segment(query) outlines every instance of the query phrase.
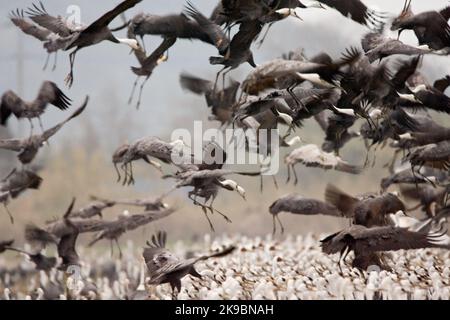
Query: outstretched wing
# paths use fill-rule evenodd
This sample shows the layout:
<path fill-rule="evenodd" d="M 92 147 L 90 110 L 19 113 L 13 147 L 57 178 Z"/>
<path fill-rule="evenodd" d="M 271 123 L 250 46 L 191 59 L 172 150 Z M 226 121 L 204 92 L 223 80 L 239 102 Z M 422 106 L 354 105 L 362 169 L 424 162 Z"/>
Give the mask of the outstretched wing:
<path fill-rule="evenodd" d="M 180 77 L 180 81 L 182 88 L 190 91 L 198 95 L 207 93 L 213 90 L 213 84 L 211 81 L 202 79 L 185 73 L 183 73 Z"/>
<path fill-rule="evenodd" d="M 370 9 L 359 0 L 317 0 L 320 2 L 339 11 L 342 15 L 351 19 L 355 21 L 360 24 L 368 26 L 373 26 L 377 29 L 381 29 L 384 24 L 382 14 Z"/>
<path fill-rule="evenodd" d="M 73 31 L 69 28 L 67 24 L 67 20 L 60 16 L 56 17 L 50 15 L 46 10 L 42 2 L 39 2 L 39 5 L 33 3 L 33 7 L 28 9 L 26 12 L 31 20 L 39 25 L 44 28 L 62 37 L 67 37 L 71 35 Z"/>
<path fill-rule="evenodd" d="M 225 53 L 230 43 L 228 38 L 225 33 L 220 26 L 215 23 L 202 14 L 192 3 L 188 1 L 185 9 L 188 15 L 194 19 L 198 23 L 202 29 L 209 37 L 211 41 L 216 47 L 220 53 Z"/>
<path fill-rule="evenodd" d="M 450 248 L 449 244 L 442 243 L 443 237 L 446 231 L 426 233 L 410 231 L 405 228 L 398 228 L 390 226 L 391 227 L 385 227 L 367 228 L 353 235 L 356 242 L 356 248 L 365 252 L 370 251 L 374 252 L 379 251 L 391 251 L 416 249 L 437 247 Z"/>
<path fill-rule="evenodd" d="M 86 29 L 82 31 L 82 34 L 94 33 L 103 28 L 108 26 L 115 18 L 127 10 L 133 7 L 137 4 L 143 0 L 125 0 L 113 9 L 105 14 L 87 27 Z"/>
<path fill-rule="evenodd" d="M 0 124 L 5 125 L 12 113 L 17 117 L 21 117 L 22 113 L 26 108 L 26 103 L 16 94 L 12 91 L 8 91 L 3 94 L 0 106 Z"/>
<path fill-rule="evenodd" d="M 26 143 L 24 143 L 24 140 L 18 139 L 0 139 L 0 149 L 4 149 L 12 151 L 19 152 L 23 149 Z"/>
<path fill-rule="evenodd" d="M 71 104 L 71 100 L 61 91 L 55 83 L 49 81 L 45 81 L 40 88 L 39 93 L 37 98 L 37 102 L 42 106 L 45 106 L 48 102 L 61 110 L 67 110 Z"/>
<path fill-rule="evenodd" d="M 12 11 L 10 15 L 10 19 L 13 23 L 15 25 L 22 30 L 25 34 L 30 35 L 41 41 L 47 41 L 52 32 L 48 30 L 35 25 L 29 21 L 25 18 L 23 10 L 16 9 L 16 11 Z"/>
<path fill-rule="evenodd" d="M 54 135 L 67 123 L 71 120 L 79 116 L 85 109 L 88 103 L 89 99 L 89 97 L 87 96 L 82 106 L 75 111 L 71 116 L 62 122 L 51 128 L 45 131 L 40 135 L 40 139 L 43 143 L 49 139 Z"/>
<path fill-rule="evenodd" d="M 169 37 L 164 39 L 160 46 L 153 51 L 145 60 L 141 62 L 143 68 L 155 67 L 158 65 L 158 61 L 164 54 L 168 49 L 174 45 L 177 39 L 176 37 Z"/>
<path fill-rule="evenodd" d="M 150 277 L 153 279 L 160 274 L 165 272 L 163 271 L 175 262 L 175 264 L 179 262 L 179 259 L 176 257 L 165 248 L 167 235 L 166 232 L 160 231 L 156 235 L 152 235 L 151 241 L 147 241 L 147 245 L 148 247 L 144 249 L 143 255 Z"/>
<path fill-rule="evenodd" d="M 359 201 L 355 198 L 351 196 L 340 190 L 336 187 L 334 185 L 328 184 L 326 188 L 325 195 L 325 200 L 330 203 L 337 207 L 345 216 L 349 217 L 353 217 L 353 208 Z"/>

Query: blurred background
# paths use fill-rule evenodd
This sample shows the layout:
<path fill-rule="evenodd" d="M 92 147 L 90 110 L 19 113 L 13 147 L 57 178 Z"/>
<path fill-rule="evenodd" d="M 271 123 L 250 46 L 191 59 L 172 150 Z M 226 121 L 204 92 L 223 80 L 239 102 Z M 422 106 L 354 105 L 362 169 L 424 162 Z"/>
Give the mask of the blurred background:
<path fill-rule="evenodd" d="M 180 39 L 170 51 L 170 60 L 156 68 L 145 89 L 140 110 L 127 103 L 135 77 L 129 69 L 138 63 L 127 47 L 105 42 L 77 53 L 74 86 L 69 90 L 64 85 L 64 79 L 69 70 L 68 52 L 59 53 L 57 70 L 42 71 L 46 56 L 40 42 L 23 34 L 8 19 L 9 12 L 17 8 L 26 8 L 32 4 L 32 0 L 0 1 L 0 37 L 2 41 L 0 53 L 0 93 L 12 89 L 25 99 L 34 99 L 43 80 L 55 81 L 73 101 L 73 108 L 79 106 L 87 93 L 91 98 L 88 109 L 78 118 L 63 128 L 38 155 L 37 163 L 44 165 L 40 174 L 44 179 L 41 190 L 28 192 L 9 205 L 17 223 L 11 225 L 7 215 L 0 207 L 0 232 L 2 240 L 11 237 L 21 238 L 24 224 L 30 222 L 41 225 L 48 219 L 62 215 L 73 197 L 77 198 L 76 208 L 89 203 L 89 195 L 111 198 L 129 198 L 156 197 L 169 189 L 172 183 L 160 180 L 160 174 L 145 163 L 135 164 L 136 182 L 134 186 L 124 187 L 116 183 L 116 175 L 111 162 L 111 154 L 120 144 L 151 135 L 168 140 L 175 128 L 192 128 L 194 120 L 202 120 L 205 128 L 218 127 L 218 123 L 206 121 L 209 114 L 204 99 L 183 91 L 179 83 L 180 72 L 186 72 L 212 80 L 220 67 L 208 65 L 208 57 L 217 54 L 215 47 Z M 272 232 L 272 219 L 268 212 L 269 205 L 280 196 L 293 192 L 322 200 L 326 184 L 331 182 L 351 194 L 379 190 L 379 181 L 388 173 L 383 167 L 391 158 L 391 150 L 378 150 L 375 165 L 357 177 L 298 166 L 299 182 L 297 186 L 286 184 L 287 170 L 283 165 L 277 177 L 280 188 L 275 188 L 270 177 L 265 178 L 263 194 L 259 189 L 259 179 L 235 178 L 247 191 L 247 202 L 234 193 L 222 192 L 215 203 L 216 207 L 232 219 L 234 223 L 228 224 L 217 214 L 212 218 L 217 233 L 241 233 L 251 235 L 262 235 Z M 360 40 L 369 30 L 342 16 L 336 10 L 304 10 L 303 21 L 292 18 L 274 25 L 261 49 L 254 48 L 256 64 L 260 64 L 297 48 L 304 48 L 307 57 L 325 51 L 336 59 L 348 46 L 360 46 Z M 179 209 L 174 215 L 125 237 L 143 244 L 149 233 L 159 229 L 166 229 L 174 239 L 188 239 L 211 232 L 200 209 L 187 200 L 187 190 L 183 189 L 171 195 L 166 201 Z M 89 24 L 121 1 L 47 0 L 43 3 L 50 14 L 64 16 L 69 5 L 78 5 L 81 9 L 81 22 Z M 338 219 L 281 215 L 288 234 L 333 232 L 349 223 Z M 182 0 L 146 0 L 125 14 L 129 18 L 142 11 L 157 14 L 180 13 L 186 2 Z M 422 68 L 431 82 L 450 73 L 448 58 L 426 56 Z M 367 153 L 362 140 L 357 140 L 346 146 L 341 156 L 355 164 L 363 164 Z M 0 138 L 26 136 L 29 131 L 29 122 L 12 119 L 6 128 L 0 128 Z M 303 129 L 297 131 L 304 141 L 321 145 L 324 135 L 314 120 L 309 120 Z M 369 7 L 388 12 L 393 16 L 401 11 L 404 2 L 400 0 L 363 0 Z M 13 153 L 0 151 L 0 172 L 2 177 L 19 165 Z M 447 0 L 415 1 L 411 5 L 415 12 L 442 8 L 449 4 Z M 50 107 L 43 119 L 45 129 L 65 118 L 68 114 Z M 217 2 L 209 0 L 193 0 L 195 5 L 208 17 Z M 229 74 L 241 82 L 251 69 L 246 64 Z M 161 43 L 160 37 L 146 36 L 146 49 L 150 51 Z M 105 219 L 113 219 L 126 207 L 105 211 Z M 405 32 L 401 39 L 410 44 L 417 44 L 411 33 Z M 119 18 L 110 25 L 117 26 L 123 24 Z"/>

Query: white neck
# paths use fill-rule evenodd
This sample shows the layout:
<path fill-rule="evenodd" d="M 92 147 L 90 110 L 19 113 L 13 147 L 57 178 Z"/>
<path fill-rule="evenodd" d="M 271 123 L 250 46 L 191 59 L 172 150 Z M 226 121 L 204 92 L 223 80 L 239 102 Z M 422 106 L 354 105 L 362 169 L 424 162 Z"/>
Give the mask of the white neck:
<path fill-rule="evenodd" d="M 326 88 L 336 88 L 336 85 L 330 83 L 322 79 L 319 74 L 315 73 L 308 74 L 302 73 L 297 73 L 297 74 L 299 77 L 312 83 L 323 87 Z"/>
<path fill-rule="evenodd" d="M 351 116 L 356 116 L 355 111 L 352 109 L 343 109 L 335 107 L 334 108 L 335 110 L 340 113 Z"/>
<path fill-rule="evenodd" d="M 135 39 L 121 38 L 117 38 L 117 39 L 120 43 L 125 44 L 135 50 L 138 50 L 139 48 L 137 41 Z"/>
<path fill-rule="evenodd" d="M 226 187 L 230 187 L 234 190 L 238 189 L 237 188 L 237 183 L 234 181 L 229 179 L 227 180 L 220 181 L 220 183 L 221 185 Z"/>

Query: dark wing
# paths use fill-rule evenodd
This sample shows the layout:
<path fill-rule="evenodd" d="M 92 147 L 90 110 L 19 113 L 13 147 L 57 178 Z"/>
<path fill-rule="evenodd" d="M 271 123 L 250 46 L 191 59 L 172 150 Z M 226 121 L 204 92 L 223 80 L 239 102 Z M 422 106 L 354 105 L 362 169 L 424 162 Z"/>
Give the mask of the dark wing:
<path fill-rule="evenodd" d="M 37 102 L 41 105 L 45 105 L 49 103 L 61 110 L 67 110 L 71 104 L 71 100 L 59 89 L 55 83 L 49 81 L 45 81 L 40 88 L 39 93 L 37 98 Z"/>
<path fill-rule="evenodd" d="M 0 139 L 0 149 L 4 149 L 12 151 L 19 152 L 26 146 L 26 142 L 24 140 L 18 139 Z"/>
<path fill-rule="evenodd" d="M 19 8 L 15 11 L 11 12 L 10 16 L 10 20 L 27 35 L 30 35 L 41 41 L 45 41 L 49 39 L 48 38 L 52 33 L 52 32 L 45 29 L 37 26 L 30 22 L 25 19 L 23 11 L 19 11 Z"/>
<path fill-rule="evenodd" d="M 3 94 L 0 107 L 0 124 L 5 125 L 9 117 L 13 114 L 17 117 L 21 117 L 22 113 L 27 107 L 26 103 L 17 95 L 12 91 L 8 91 Z"/>
<path fill-rule="evenodd" d="M 450 18 L 450 6 L 447 6 L 447 7 L 443 9 L 439 12 L 447 22 Z"/>
<path fill-rule="evenodd" d="M 39 5 L 33 4 L 33 7 L 28 9 L 27 13 L 32 21 L 44 28 L 51 31 L 56 34 L 60 35 L 62 37 L 67 37 L 71 35 L 72 31 L 67 25 L 67 21 L 63 18 L 59 16 L 55 17 L 48 14 L 42 2 L 39 2 Z"/>
<path fill-rule="evenodd" d="M 202 29 L 209 37 L 211 41 L 217 48 L 220 52 L 224 54 L 230 43 L 228 38 L 220 26 L 215 23 L 209 19 L 196 9 L 189 0 L 186 6 L 186 10 L 187 14 L 195 20 L 199 24 Z"/>
<path fill-rule="evenodd" d="M 448 244 L 447 245 L 440 243 L 442 236 L 447 232 L 429 233 L 425 233 L 410 231 L 406 228 L 386 227 L 378 227 L 362 230 L 353 235 L 356 242 L 356 247 L 362 252 L 392 251 L 416 249 L 436 247 L 450 248 Z"/>
<path fill-rule="evenodd" d="M 56 243 L 57 241 L 54 235 L 42 229 L 41 229 L 34 225 L 28 224 L 25 228 L 25 238 L 27 242 L 32 243 L 40 244 L 43 248 L 44 247 L 48 244 L 52 243 Z"/>
<path fill-rule="evenodd" d="M 177 38 L 173 37 L 169 37 L 164 39 L 160 46 L 152 52 L 152 54 L 143 61 L 142 66 L 143 68 L 150 67 L 150 66 L 154 67 L 157 65 L 157 61 L 161 58 L 168 49 L 174 45 L 177 39 Z"/>
<path fill-rule="evenodd" d="M 322 214 L 332 216 L 342 216 L 342 213 L 333 205 L 318 200 L 312 199 L 304 198 L 298 195 L 289 195 L 279 199 L 272 204 L 269 209 L 271 214 L 277 214 L 281 212 L 288 212 L 296 214 L 307 215 L 315 215 Z"/>
<path fill-rule="evenodd" d="M 320 2 L 335 9 L 340 12 L 343 16 L 348 17 L 353 20 L 363 25 L 369 26 L 374 25 L 378 29 L 382 27 L 384 23 L 383 18 L 381 14 L 375 11 L 370 9 L 359 0 L 317 0 Z"/>
<path fill-rule="evenodd" d="M 180 75 L 180 81 L 182 88 L 190 91 L 198 95 L 207 93 L 213 90 L 213 84 L 211 81 L 202 79 L 194 76 L 192 76 L 184 73 Z"/>
<path fill-rule="evenodd" d="M 326 188 L 325 195 L 325 200 L 332 204 L 340 210 L 345 216 L 349 217 L 353 217 L 354 212 L 353 211 L 354 206 L 359 202 L 359 200 L 347 194 L 340 190 L 336 187 L 334 185 L 328 184 Z"/>
<path fill-rule="evenodd" d="M 71 116 L 62 122 L 51 128 L 43 132 L 40 136 L 40 140 L 43 142 L 47 141 L 49 139 L 54 135 L 67 123 L 71 120 L 79 116 L 85 109 L 88 103 L 89 99 L 89 97 L 87 96 L 82 106 L 75 111 Z"/>
<path fill-rule="evenodd" d="M 115 18 L 127 10 L 133 7 L 137 4 L 143 0 L 125 0 L 117 6 L 112 10 L 108 12 L 91 24 L 84 30 L 83 30 L 81 34 L 87 34 L 92 33 L 94 34 L 103 28 L 108 26 Z"/>
<path fill-rule="evenodd" d="M 152 235 L 151 242 L 147 240 L 147 245 L 148 247 L 144 249 L 143 256 L 148 269 L 148 271 L 151 276 L 155 274 L 159 269 L 161 269 L 167 261 L 163 261 L 165 260 L 161 257 L 165 255 L 170 255 L 170 252 L 165 248 L 167 236 L 166 232 L 162 231 L 158 231 L 157 235 Z"/>
<path fill-rule="evenodd" d="M 262 29 L 262 25 L 257 21 L 251 21 L 247 22 L 241 23 L 238 33 L 232 38 L 230 45 L 230 51 L 233 56 L 233 52 L 239 52 L 244 51 L 249 49 L 252 43 L 260 33 Z"/>
<path fill-rule="evenodd" d="M 421 60 L 421 56 L 417 56 L 407 61 L 401 63 L 400 66 L 395 74 L 391 80 L 394 86 L 397 90 L 400 90 L 404 88 L 407 81 L 412 75 L 414 75 Z"/>

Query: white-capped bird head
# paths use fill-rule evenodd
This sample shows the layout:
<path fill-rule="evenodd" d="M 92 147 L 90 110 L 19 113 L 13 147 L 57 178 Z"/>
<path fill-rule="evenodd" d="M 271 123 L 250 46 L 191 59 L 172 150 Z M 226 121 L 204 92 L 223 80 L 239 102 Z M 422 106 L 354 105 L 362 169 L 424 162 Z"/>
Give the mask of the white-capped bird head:
<path fill-rule="evenodd" d="M 290 16 L 303 20 L 300 15 L 301 15 L 301 8 L 298 7 L 293 9 L 289 8 L 283 8 L 275 11 L 279 14 L 284 18 L 286 18 Z"/>

